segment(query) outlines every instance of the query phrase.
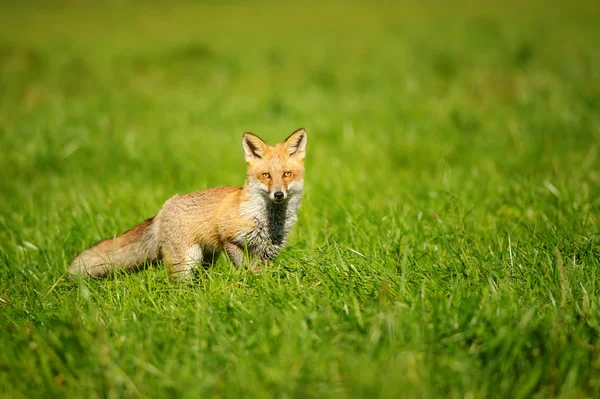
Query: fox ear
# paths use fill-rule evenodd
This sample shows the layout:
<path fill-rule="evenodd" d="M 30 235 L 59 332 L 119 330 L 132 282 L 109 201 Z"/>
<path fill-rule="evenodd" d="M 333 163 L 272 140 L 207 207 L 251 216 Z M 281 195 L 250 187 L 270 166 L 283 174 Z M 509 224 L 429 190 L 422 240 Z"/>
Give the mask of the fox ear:
<path fill-rule="evenodd" d="M 285 148 L 290 156 L 294 156 L 304 159 L 305 155 L 306 146 L 307 140 L 307 134 L 304 128 L 299 128 L 286 139 L 284 143 Z"/>
<path fill-rule="evenodd" d="M 249 162 L 255 159 L 260 159 L 265 155 L 268 145 L 261 139 L 257 136 L 252 133 L 246 132 L 243 136 L 243 146 L 245 157 L 246 162 Z"/>

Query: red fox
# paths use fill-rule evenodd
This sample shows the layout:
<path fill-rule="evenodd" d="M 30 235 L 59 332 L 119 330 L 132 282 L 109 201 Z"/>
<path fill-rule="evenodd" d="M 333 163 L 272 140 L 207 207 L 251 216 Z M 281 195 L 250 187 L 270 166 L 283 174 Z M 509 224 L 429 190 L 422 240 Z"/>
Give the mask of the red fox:
<path fill-rule="evenodd" d="M 270 146 L 253 133 L 244 133 L 242 142 L 247 166 L 247 177 L 243 187 L 222 187 L 208 189 L 180 196 L 176 195 L 168 199 L 156 216 L 145 221 L 113 239 L 107 239 L 82 252 L 73 261 L 69 270 L 71 274 L 86 277 L 103 277 L 117 270 L 136 270 L 147 264 L 162 261 L 169 266 L 169 272 L 174 280 L 189 280 L 198 264 L 209 266 L 215 262 L 220 253 L 224 251 L 236 267 L 248 266 L 253 269 L 277 256 L 285 244 L 289 232 L 296 221 L 303 191 L 304 163 L 307 139 L 307 132 L 300 127 L 282 143 Z"/>

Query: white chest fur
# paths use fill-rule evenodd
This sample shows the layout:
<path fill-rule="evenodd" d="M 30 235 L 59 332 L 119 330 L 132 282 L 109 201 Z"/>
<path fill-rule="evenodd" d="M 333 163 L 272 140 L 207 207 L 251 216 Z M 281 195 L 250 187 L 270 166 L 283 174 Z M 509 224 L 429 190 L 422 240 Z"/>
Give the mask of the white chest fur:
<path fill-rule="evenodd" d="M 280 204 L 275 203 L 263 196 L 257 196 L 242 205 L 241 210 L 243 215 L 253 220 L 255 224 L 254 227 L 240 234 L 236 239 L 236 243 L 242 247 L 247 248 L 248 252 L 266 260 L 274 259 L 284 246 L 286 242 L 289 232 L 297 220 L 297 214 L 301 201 L 301 194 L 297 194 L 289 196 L 288 200 Z"/>

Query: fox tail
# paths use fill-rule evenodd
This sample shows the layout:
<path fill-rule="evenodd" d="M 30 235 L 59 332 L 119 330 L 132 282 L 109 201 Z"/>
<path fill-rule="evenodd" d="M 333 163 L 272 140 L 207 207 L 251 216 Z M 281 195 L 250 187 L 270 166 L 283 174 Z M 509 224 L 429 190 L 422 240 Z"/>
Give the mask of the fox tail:
<path fill-rule="evenodd" d="M 150 218 L 113 239 L 103 240 L 78 255 L 71 264 L 69 271 L 72 275 L 78 275 L 84 277 L 104 277 L 115 271 L 122 270 L 134 270 L 140 268 L 145 264 L 155 262 L 159 256 L 159 248 L 154 218 Z"/>

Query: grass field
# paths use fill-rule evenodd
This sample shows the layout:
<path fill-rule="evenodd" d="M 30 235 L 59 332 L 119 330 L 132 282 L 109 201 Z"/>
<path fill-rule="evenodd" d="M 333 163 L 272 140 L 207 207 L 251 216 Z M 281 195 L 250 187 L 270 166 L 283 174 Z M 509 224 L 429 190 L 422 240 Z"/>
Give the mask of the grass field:
<path fill-rule="evenodd" d="M 162 3 L 3 2 L 0 15 L 0 397 L 300 397 L 460 397 L 600 398 L 600 8 L 593 2 L 406 2 L 269 5 Z M 304 203 L 287 248 L 262 275 L 234 269 L 224 257 L 192 285 L 171 284 L 164 266 L 103 281 L 67 282 L 63 274 L 74 255 L 98 240 L 111 237 L 154 215 L 169 196 L 221 185 L 242 185 L 245 173 L 240 134 L 250 130 L 274 144 L 302 125 L 309 133 Z"/>

